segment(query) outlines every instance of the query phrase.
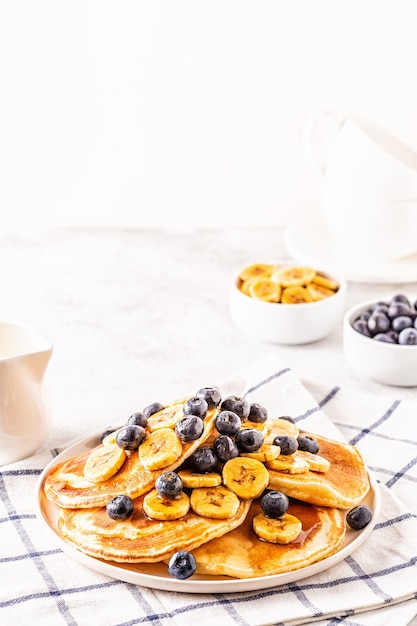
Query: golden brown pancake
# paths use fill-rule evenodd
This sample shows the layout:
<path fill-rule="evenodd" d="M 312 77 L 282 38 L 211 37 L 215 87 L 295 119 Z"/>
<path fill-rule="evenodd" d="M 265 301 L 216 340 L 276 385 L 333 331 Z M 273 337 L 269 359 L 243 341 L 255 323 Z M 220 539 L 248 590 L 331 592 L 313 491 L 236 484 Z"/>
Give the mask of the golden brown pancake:
<path fill-rule="evenodd" d="M 199 516 L 191 510 L 180 519 L 169 521 L 152 521 L 143 513 L 142 504 L 144 495 L 135 500 L 134 512 L 128 520 L 116 521 L 108 516 L 105 508 L 75 509 L 60 509 L 58 521 L 59 530 L 62 536 L 70 545 L 91 556 L 118 562 L 157 562 L 167 559 L 178 550 L 193 550 L 205 542 L 228 532 L 242 523 L 250 508 L 250 501 L 241 501 L 237 512 L 233 517 L 226 519 L 216 519 Z"/>
<path fill-rule="evenodd" d="M 331 440 L 315 434 L 311 435 L 319 444 L 319 455 L 329 460 L 331 464 L 329 469 L 326 473 L 310 471 L 298 474 L 291 474 L 269 469 L 270 479 L 269 488 L 281 491 L 287 495 L 302 501 L 322 506 L 341 508 L 351 508 L 359 504 L 369 491 L 370 485 L 368 476 L 364 462 L 358 450 L 352 445 Z"/>
<path fill-rule="evenodd" d="M 288 512 L 301 520 L 303 529 L 298 538 L 289 544 L 281 545 L 264 541 L 257 538 L 252 529 L 252 518 L 261 511 L 260 502 L 257 500 L 252 502 L 250 511 L 241 525 L 227 534 L 202 545 L 193 551 L 197 564 L 197 573 L 207 575 L 226 575 L 238 578 L 249 578 L 279 574 L 299 569 L 323 559 L 338 551 L 344 541 L 346 526 L 343 514 L 339 509 L 319 507 L 296 501 L 290 501 Z"/>
<path fill-rule="evenodd" d="M 96 483 L 91 482 L 84 477 L 83 471 L 85 463 L 91 451 L 82 454 L 61 463 L 52 468 L 45 480 L 43 489 L 48 499 L 55 504 L 64 508 L 84 508 L 105 506 L 112 497 L 122 494 L 135 498 L 151 489 L 154 485 L 156 478 L 164 471 L 173 471 L 183 463 L 210 435 L 214 427 L 217 410 L 211 410 L 204 421 L 204 432 L 200 438 L 191 442 L 182 443 L 182 454 L 175 462 L 161 469 L 155 470 L 146 469 L 140 461 L 137 450 L 128 452 L 125 462 L 115 475 L 104 481 Z"/>

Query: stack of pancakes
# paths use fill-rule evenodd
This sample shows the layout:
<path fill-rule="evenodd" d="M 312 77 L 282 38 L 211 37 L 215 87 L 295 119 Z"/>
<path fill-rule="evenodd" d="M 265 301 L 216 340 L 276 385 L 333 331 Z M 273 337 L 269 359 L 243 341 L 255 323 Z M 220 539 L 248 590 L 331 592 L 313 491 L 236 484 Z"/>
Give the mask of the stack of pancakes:
<path fill-rule="evenodd" d="M 368 474 L 359 452 L 351 445 L 333 441 L 317 435 L 310 435 L 319 443 L 319 454 L 313 455 L 297 451 L 291 458 L 280 453 L 273 441 L 277 434 L 299 436 L 296 424 L 284 419 L 269 417 L 264 424 L 248 423 L 241 425 L 262 429 L 265 442 L 258 454 L 252 453 L 261 471 L 254 470 L 247 483 L 240 481 L 240 489 L 236 489 L 238 504 L 229 515 L 213 516 L 209 513 L 199 514 L 192 508 L 178 519 L 152 519 L 144 513 L 143 501 L 155 488 L 155 481 L 163 472 L 193 473 L 186 461 L 201 446 L 210 446 L 218 434 L 214 423 L 220 408 L 210 409 L 204 420 L 204 432 L 197 440 L 181 444 L 179 456 L 166 466 L 152 469 L 141 458 L 140 449 L 126 451 L 118 466 L 102 474 L 105 479 L 93 480 L 86 470 L 87 461 L 91 465 L 95 458 L 106 459 L 117 445 L 115 434 L 109 436 L 94 449 L 56 465 L 48 473 L 43 484 L 44 495 L 59 509 L 58 522 L 59 532 L 67 543 L 90 556 L 121 563 L 136 563 L 167 562 L 173 553 L 181 550 L 192 551 L 197 561 L 197 573 L 247 578 L 277 574 L 300 568 L 321 560 L 338 551 L 343 544 L 346 531 L 345 513 L 363 500 L 370 488 Z M 276 490 L 288 495 L 290 502 L 288 513 L 300 520 L 302 530 L 296 538 L 287 543 L 273 543 L 260 539 L 253 531 L 252 519 L 261 512 L 260 499 L 265 490 Z M 169 428 L 175 432 L 175 424 L 183 415 L 183 400 L 164 408 L 149 419 L 146 428 L 146 437 L 159 428 Z M 107 514 L 106 504 L 117 495 L 127 495 L 135 501 L 132 516 L 122 520 L 114 520 Z M 211 489 L 234 489 L 226 479 L 219 463 L 217 482 Z M 234 463 L 241 466 L 242 477 L 253 469 L 245 461 L 251 454 L 240 455 Z M 206 475 L 200 474 L 190 485 L 205 485 Z M 191 498 L 193 490 L 191 486 L 183 488 Z M 245 487 L 252 482 L 260 488 Z"/>

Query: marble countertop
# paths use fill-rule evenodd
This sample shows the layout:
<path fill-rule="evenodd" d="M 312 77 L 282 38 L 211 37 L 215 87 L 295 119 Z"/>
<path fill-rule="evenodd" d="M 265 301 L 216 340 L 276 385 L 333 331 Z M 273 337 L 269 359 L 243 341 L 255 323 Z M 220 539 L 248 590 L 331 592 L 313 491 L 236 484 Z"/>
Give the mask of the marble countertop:
<path fill-rule="evenodd" d="M 351 370 L 343 357 L 341 327 L 322 341 L 302 346 L 277 346 L 262 344 L 240 334 L 229 318 L 228 296 L 232 278 L 243 265 L 265 259 L 288 259 L 281 230 L 265 229 L 254 230 L 123 230 L 89 229 L 9 233 L 0 235 L 0 261 L 2 269 L 2 319 L 20 321 L 33 326 L 53 343 L 54 351 L 46 374 L 53 406 L 53 438 L 56 446 L 58 433 L 62 442 L 95 429 L 122 422 L 134 411 L 155 400 L 168 401 L 206 385 L 217 384 L 231 372 L 246 366 L 257 356 L 271 350 L 277 351 L 305 384 L 320 382 L 398 398 L 416 397 L 417 389 L 384 386 L 363 377 Z M 381 299 L 409 289 L 411 285 L 370 284 L 348 282 L 347 307 L 364 299 Z"/>

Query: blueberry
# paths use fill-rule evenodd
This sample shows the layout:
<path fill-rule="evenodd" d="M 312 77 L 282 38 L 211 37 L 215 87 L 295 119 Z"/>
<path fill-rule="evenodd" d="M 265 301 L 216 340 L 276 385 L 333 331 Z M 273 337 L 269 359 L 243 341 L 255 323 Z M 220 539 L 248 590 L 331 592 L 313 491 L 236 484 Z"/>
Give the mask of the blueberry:
<path fill-rule="evenodd" d="M 396 339 L 393 335 L 388 332 L 384 333 L 377 333 L 377 334 L 373 336 L 373 341 L 374 340 L 387 343 L 397 343 Z"/>
<path fill-rule="evenodd" d="M 241 420 L 239 416 L 234 412 L 229 410 L 221 410 L 216 417 L 215 421 L 215 425 L 217 430 L 220 434 L 232 436 L 236 435 L 240 429 L 241 425 Z"/>
<path fill-rule="evenodd" d="M 116 437 L 116 442 L 118 446 L 127 450 L 133 450 L 137 449 L 144 439 L 146 434 L 144 428 L 140 426 L 131 424 L 124 427 L 117 432 Z"/>
<path fill-rule="evenodd" d="M 378 333 L 382 333 L 390 329 L 390 320 L 386 314 L 382 313 L 373 313 L 370 317 L 367 322 L 369 330 L 372 336 Z"/>
<path fill-rule="evenodd" d="M 399 332 L 405 328 L 412 327 L 413 325 L 413 319 L 409 316 L 402 315 L 392 319 L 391 326 L 394 331 Z"/>
<path fill-rule="evenodd" d="M 190 398 L 184 403 L 183 407 L 183 411 L 185 415 L 195 415 L 203 419 L 207 416 L 208 406 L 207 401 L 202 398 L 197 396 L 193 396 L 195 397 Z"/>
<path fill-rule="evenodd" d="M 180 477 L 177 473 L 170 471 L 172 472 L 165 472 L 159 475 L 155 482 L 155 488 L 160 496 L 171 499 L 177 498 L 181 492 L 183 488 L 183 484 Z"/>
<path fill-rule="evenodd" d="M 309 452 L 313 454 L 317 454 L 319 450 L 319 445 L 317 441 L 313 438 L 309 436 L 305 435 L 300 435 L 298 438 L 298 449 L 300 450 Z"/>
<path fill-rule="evenodd" d="M 109 428 L 101 434 L 100 439 L 101 442 L 109 435 L 115 432 L 116 430 L 117 429 L 111 427 Z"/>
<path fill-rule="evenodd" d="M 146 427 L 147 423 L 147 417 L 141 412 L 135 412 L 127 419 L 127 424 L 137 425 L 142 427 Z"/>
<path fill-rule="evenodd" d="M 281 450 L 280 453 L 284 455 L 289 455 L 294 454 L 298 448 L 298 442 L 296 438 L 292 436 L 282 435 L 277 435 L 273 441 L 274 445 L 280 446 Z"/>
<path fill-rule="evenodd" d="M 221 395 L 219 391 L 214 387 L 203 387 L 197 391 L 195 395 L 204 399 L 207 402 L 209 410 L 215 408 L 220 404 L 221 400 Z"/>
<path fill-rule="evenodd" d="M 262 434 L 259 430 L 251 428 L 244 428 L 239 431 L 236 436 L 235 439 L 236 444 L 240 451 L 245 452 L 253 452 L 259 450 L 264 442 L 264 438 Z"/>
<path fill-rule="evenodd" d="M 402 345 L 416 345 L 417 343 L 417 329 L 415 328 L 405 328 L 399 333 L 398 338 L 398 343 Z"/>
<path fill-rule="evenodd" d="M 289 504 L 289 500 L 287 496 L 283 493 L 278 491 L 269 491 L 263 495 L 260 502 L 263 513 L 267 516 L 271 518 L 278 518 L 282 516 L 287 511 Z"/>
<path fill-rule="evenodd" d="M 367 321 L 364 319 L 359 319 L 359 318 L 354 321 L 352 325 L 355 330 L 364 335 L 371 338 L 371 334 L 368 327 Z"/>
<path fill-rule="evenodd" d="M 250 404 L 250 409 L 248 417 L 249 420 L 255 423 L 265 423 L 268 418 L 268 413 L 266 408 L 261 405 L 257 403 Z"/>
<path fill-rule="evenodd" d="M 286 415 L 282 416 L 279 416 L 279 419 L 285 420 L 291 422 L 289 423 L 295 424 L 296 422 L 294 418 L 290 416 Z"/>
<path fill-rule="evenodd" d="M 411 304 L 408 298 L 403 294 L 396 294 L 391 298 L 391 302 L 400 302 L 404 303 L 410 307 L 411 309 Z"/>
<path fill-rule="evenodd" d="M 196 561 L 194 556 L 192 553 L 184 551 L 178 551 L 172 555 L 169 561 L 168 566 L 168 573 L 175 578 L 183 580 L 188 578 L 196 572 Z"/>
<path fill-rule="evenodd" d="M 111 519 L 118 520 L 122 520 L 126 519 L 132 515 L 134 508 L 134 503 L 132 499 L 128 496 L 124 495 L 114 496 L 107 504 L 106 509 L 107 514 Z"/>
<path fill-rule="evenodd" d="M 348 512 L 346 516 L 346 522 L 351 528 L 355 530 L 359 530 L 363 528 L 368 525 L 372 518 L 372 512 L 367 506 L 362 504 L 355 507 Z"/>
<path fill-rule="evenodd" d="M 155 402 L 145 407 L 142 412 L 147 418 L 163 409 L 164 405 L 158 402 Z"/>
<path fill-rule="evenodd" d="M 203 420 L 199 417 L 194 415 L 186 415 L 178 421 L 175 427 L 175 431 L 178 437 L 181 441 L 186 442 L 193 441 L 199 438 L 203 434 L 204 428 L 204 424 Z"/>
<path fill-rule="evenodd" d="M 411 306 L 405 302 L 399 301 L 391 301 L 388 312 L 388 317 L 391 319 L 395 318 L 399 316 L 404 315 L 408 316 L 408 315 L 412 314 Z"/>
<path fill-rule="evenodd" d="M 388 314 L 389 305 L 384 302 L 379 302 L 371 308 L 371 314 L 376 313 L 382 313 L 386 315 Z"/>
<path fill-rule="evenodd" d="M 232 458 L 239 456 L 239 450 L 234 440 L 229 436 L 225 435 L 221 435 L 215 439 L 213 443 L 213 448 L 217 458 L 222 462 L 226 462 Z"/>
<path fill-rule="evenodd" d="M 217 458 L 215 453 L 211 447 L 207 446 L 203 446 L 199 448 L 191 455 L 190 460 L 192 466 L 194 470 L 201 473 L 208 472 L 212 471 L 215 467 L 217 463 Z"/>
<path fill-rule="evenodd" d="M 248 418 L 250 410 L 250 406 L 249 402 L 242 398 L 235 396 L 227 396 L 222 402 L 220 406 L 221 410 L 229 410 L 234 412 L 242 419 Z"/>

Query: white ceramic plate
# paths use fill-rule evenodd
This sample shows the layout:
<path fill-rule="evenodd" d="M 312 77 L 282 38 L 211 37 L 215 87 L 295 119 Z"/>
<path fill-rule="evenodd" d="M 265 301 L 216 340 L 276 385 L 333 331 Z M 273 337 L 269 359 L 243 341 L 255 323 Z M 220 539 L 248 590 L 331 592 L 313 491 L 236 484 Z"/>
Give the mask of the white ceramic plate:
<path fill-rule="evenodd" d="M 347 280 L 358 282 L 383 283 L 397 284 L 417 281 L 417 254 L 393 261 L 380 261 L 361 258 L 357 253 L 353 253 L 334 241 L 328 232 L 320 215 L 314 214 L 291 223 L 287 228 L 284 235 L 285 245 L 290 255 L 299 262 L 317 267 L 329 272 L 341 275 Z"/>
<path fill-rule="evenodd" d="M 363 543 L 371 532 L 378 518 L 380 506 L 380 494 L 377 482 L 370 472 L 371 489 L 364 501 L 373 511 L 372 521 L 361 531 L 348 530 L 343 547 L 335 554 L 319 562 L 301 569 L 282 574 L 246 579 L 239 579 L 223 576 L 201 576 L 195 575 L 185 580 L 174 579 L 168 572 L 164 563 L 146 564 L 122 564 L 104 561 L 84 554 L 68 545 L 59 534 L 57 526 L 58 508 L 45 497 L 42 487 L 45 478 L 50 469 L 58 463 L 89 450 L 99 443 L 100 433 L 95 434 L 78 440 L 57 456 L 43 471 L 37 482 L 35 504 L 37 518 L 52 536 L 55 542 L 69 557 L 93 570 L 118 580 L 156 589 L 190 593 L 221 593 L 250 591 L 269 588 L 300 580 L 328 569 L 349 555 Z"/>

